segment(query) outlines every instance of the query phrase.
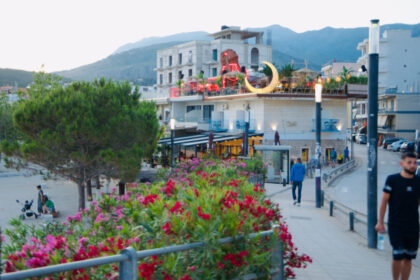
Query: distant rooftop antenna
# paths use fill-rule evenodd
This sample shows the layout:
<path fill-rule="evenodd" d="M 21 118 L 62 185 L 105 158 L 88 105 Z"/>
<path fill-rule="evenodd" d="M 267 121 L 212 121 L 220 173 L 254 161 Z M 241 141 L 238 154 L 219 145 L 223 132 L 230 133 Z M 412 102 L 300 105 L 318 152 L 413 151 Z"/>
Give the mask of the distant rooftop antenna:
<path fill-rule="evenodd" d="M 267 30 L 267 39 L 266 43 L 268 46 L 272 46 L 272 30 Z"/>

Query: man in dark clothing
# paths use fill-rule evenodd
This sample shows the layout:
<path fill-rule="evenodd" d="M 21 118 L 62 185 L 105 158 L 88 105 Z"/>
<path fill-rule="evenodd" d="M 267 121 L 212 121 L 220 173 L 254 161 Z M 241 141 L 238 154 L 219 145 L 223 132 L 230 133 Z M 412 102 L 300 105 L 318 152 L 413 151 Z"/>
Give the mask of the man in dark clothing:
<path fill-rule="evenodd" d="M 337 154 L 334 148 L 332 148 L 332 150 L 330 152 L 330 159 L 332 166 L 332 168 L 335 168 L 335 166 L 337 158 Z"/>
<path fill-rule="evenodd" d="M 42 190 L 40 185 L 37 186 L 38 194 L 38 200 L 37 209 L 39 214 L 41 214 L 43 212 L 44 198 L 44 194 Z"/>
<path fill-rule="evenodd" d="M 393 248 L 393 253 L 392 272 L 394 280 L 401 279 L 405 280 L 409 278 L 411 270 L 411 260 L 416 258 L 419 242 L 419 214 L 418 209 L 420 201 L 420 177 L 415 175 L 417 167 L 416 157 L 416 153 L 407 153 L 402 155 L 400 165 L 403 170 L 399 173 L 388 176 L 386 180 L 379 212 L 379 218 L 378 223 L 375 228 L 379 233 L 385 233 L 384 221 L 384 217 L 388 203 L 389 204 L 388 231 L 391 244 Z"/>
<path fill-rule="evenodd" d="M 349 160 L 349 150 L 347 145 L 344 151 L 344 162 L 350 161 Z"/>
<path fill-rule="evenodd" d="M 292 194 L 294 202 L 292 203 L 295 205 L 300 206 L 301 200 L 301 196 L 302 184 L 306 172 L 305 167 L 302 163 L 300 158 L 298 158 L 296 163 L 294 164 L 293 165 L 291 169 L 290 182 L 292 185 Z M 298 188 L 298 192 L 297 201 L 296 199 L 296 188 Z"/>

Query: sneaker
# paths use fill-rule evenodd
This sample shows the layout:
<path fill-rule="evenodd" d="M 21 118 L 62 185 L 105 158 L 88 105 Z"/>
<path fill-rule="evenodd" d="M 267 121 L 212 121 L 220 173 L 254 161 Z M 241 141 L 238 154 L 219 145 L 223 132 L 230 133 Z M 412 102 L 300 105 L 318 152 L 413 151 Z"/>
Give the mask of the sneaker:
<path fill-rule="evenodd" d="M 294 200 L 293 205 L 296 205 L 297 204 L 297 200 Z"/>
<path fill-rule="evenodd" d="M 296 205 L 300 207 L 300 203 L 296 203 L 298 204 Z"/>

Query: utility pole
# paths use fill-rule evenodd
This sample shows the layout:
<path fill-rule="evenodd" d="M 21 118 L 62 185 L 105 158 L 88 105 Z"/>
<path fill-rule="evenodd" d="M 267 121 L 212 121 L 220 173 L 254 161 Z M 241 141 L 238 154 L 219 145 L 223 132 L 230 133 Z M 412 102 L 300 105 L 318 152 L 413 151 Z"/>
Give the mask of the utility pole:
<path fill-rule="evenodd" d="M 315 125 L 316 135 L 316 155 L 317 163 L 315 171 L 315 176 L 316 188 L 315 192 L 316 208 L 321 208 L 321 113 L 322 91 L 322 85 L 319 81 L 315 86 L 315 91 L 316 113 L 316 121 Z"/>
<path fill-rule="evenodd" d="M 371 21 L 369 33 L 369 56 L 368 89 L 368 158 L 368 169 L 367 180 L 368 184 L 367 195 L 367 220 L 368 248 L 377 248 L 377 233 L 375 229 L 375 226 L 377 222 L 377 172 L 377 150 L 378 136 L 377 132 L 378 94 L 378 79 L 379 57 L 379 35 L 380 37 L 379 22 L 378 18 Z"/>

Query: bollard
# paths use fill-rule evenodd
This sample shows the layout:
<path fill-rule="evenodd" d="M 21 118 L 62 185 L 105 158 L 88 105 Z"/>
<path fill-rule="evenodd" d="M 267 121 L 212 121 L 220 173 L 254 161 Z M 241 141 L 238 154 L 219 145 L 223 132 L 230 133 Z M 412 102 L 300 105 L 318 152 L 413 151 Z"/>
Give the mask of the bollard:
<path fill-rule="evenodd" d="M 349 214 L 349 223 L 350 231 L 354 231 L 354 214 L 355 213 L 351 212 Z"/>
<path fill-rule="evenodd" d="M 330 212 L 330 215 L 332 218 L 333 214 L 334 203 L 331 199 L 330 204 L 330 210 L 329 208 Z"/>
<path fill-rule="evenodd" d="M 137 274 L 137 262 L 136 251 L 133 247 L 129 247 L 124 249 L 121 251 L 121 254 L 129 256 L 129 260 L 120 262 L 119 267 L 119 279 L 122 280 L 126 280 L 137 279 L 138 275 Z"/>
<path fill-rule="evenodd" d="M 321 207 L 324 207 L 324 199 L 325 193 L 322 189 L 321 191 Z"/>

